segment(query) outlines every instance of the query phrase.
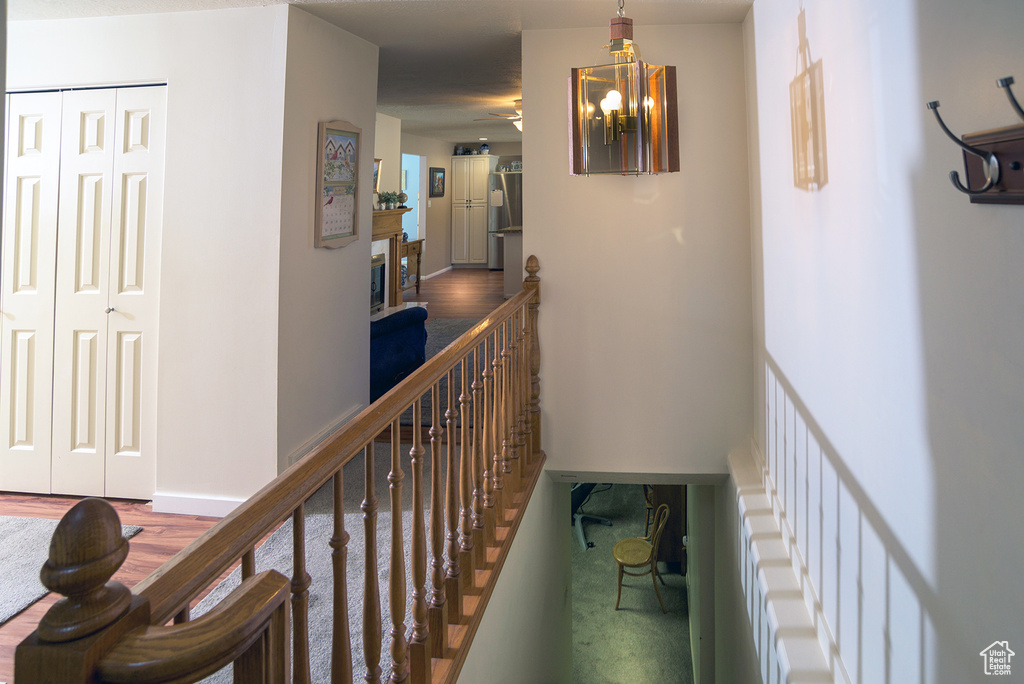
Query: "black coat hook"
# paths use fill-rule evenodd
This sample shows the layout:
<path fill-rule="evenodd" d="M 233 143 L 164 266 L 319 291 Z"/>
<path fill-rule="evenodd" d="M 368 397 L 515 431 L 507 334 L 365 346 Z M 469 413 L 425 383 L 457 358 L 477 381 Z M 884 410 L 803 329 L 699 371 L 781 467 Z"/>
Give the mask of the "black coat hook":
<path fill-rule="evenodd" d="M 940 104 L 938 100 L 927 103 L 928 109 L 932 110 L 941 128 L 950 139 L 965 151 L 980 158 L 984 162 L 983 166 L 986 182 L 981 188 L 974 190 L 964 186 L 961 182 L 957 171 L 951 171 L 949 175 L 951 181 L 958 190 L 969 195 L 979 195 L 988 191 L 1000 181 L 1000 169 L 998 159 L 994 153 L 970 145 L 962 141 L 953 134 L 945 124 L 938 111 Z"/>

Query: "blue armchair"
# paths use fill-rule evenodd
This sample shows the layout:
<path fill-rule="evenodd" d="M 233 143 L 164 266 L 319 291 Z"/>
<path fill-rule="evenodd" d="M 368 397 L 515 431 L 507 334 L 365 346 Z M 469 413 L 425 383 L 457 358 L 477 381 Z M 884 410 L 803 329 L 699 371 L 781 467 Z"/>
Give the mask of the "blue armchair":
<path fill-rule="evenodd" d="M 374 402 L 425 362 L 425 347 L 427 336 L 425 325 L 427 310 L 422 307 L 411 307 L 371 322 L 370 329 L 370 401 Z"/>

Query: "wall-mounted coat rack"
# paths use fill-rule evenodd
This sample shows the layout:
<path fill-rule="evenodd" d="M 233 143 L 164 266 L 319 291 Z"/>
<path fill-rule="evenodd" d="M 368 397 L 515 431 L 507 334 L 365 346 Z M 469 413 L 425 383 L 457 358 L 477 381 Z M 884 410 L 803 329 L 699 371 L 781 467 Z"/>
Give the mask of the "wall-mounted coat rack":
<path fill-rule="evenodd" d="M 950 180 L 958 190 L 970 196 L 971 203 L 1024 204 L 1024 124 L 977 132 L 964 135 L 962 140 L 956 137 L 945 124 L 938 111 L 939 101 L 927 102 L 928 109 L 932 110 L 941 128 L 952 141 L 963 149 L 966 184 L 962 183 L 957 171 L 950 171 Z M 1024 121 L 1024 111 L 1012 92 L 1013 76 L 996 80 L 998 87 L 1003 88 L 1016 114 Z"/>

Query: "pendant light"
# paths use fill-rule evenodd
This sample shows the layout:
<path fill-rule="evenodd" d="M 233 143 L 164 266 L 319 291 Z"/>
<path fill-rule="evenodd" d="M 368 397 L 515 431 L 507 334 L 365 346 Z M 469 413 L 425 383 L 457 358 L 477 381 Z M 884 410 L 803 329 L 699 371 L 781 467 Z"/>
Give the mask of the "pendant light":
<path fill-rule="evenodd" d="M 679 171 L 679 150 L 676 71 L 674 66 L 658 66 L 645 63 L 633 38 L 633 21 L 624 15 L 624 1 L 619 0 L 617 16 L 610 20 L 610 43 L 603 48 L 597 66 L 572 68 L 569 81 L 570 125 L 570 174 L 575 175 L 608 174 L 652 174 Z"/>

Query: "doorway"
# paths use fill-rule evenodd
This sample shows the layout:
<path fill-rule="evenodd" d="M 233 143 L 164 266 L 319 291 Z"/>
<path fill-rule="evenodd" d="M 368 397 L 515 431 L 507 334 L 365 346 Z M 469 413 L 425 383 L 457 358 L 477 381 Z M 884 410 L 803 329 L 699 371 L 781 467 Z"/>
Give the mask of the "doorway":
<path fill-rule="evenodd" d="M 404 205 L 413 210 L 403 215 L 403 230 L 408 236 L 408 240 L 415 240 L 425 236 L 425 230 L 421 231 L 420 227 L 425 225 L 425 206 L 420 199 L 426 195 L 426 157 L 422 156 L 402 153 L 402 159 L 400 191 L 405 193 L 408 197 Z"/>
<path fill-rule="evenodd" d="M 597 684 L 624 681 L 656 681 L 683 684 L 714 681 L 713 667 L 696 667 L 707 647 L 713 647 L 713 623 L 704 622 L 712 618 L 713 581 L 700 582 L 703 573 L 713 573 L 713 552 L 709 553 L 714 517 L 713 494 L 711 485 L 658 485 L 654 488 L 635 483 L 576 484 L 571 495 L 572 550 L 571 554 L 574 681 Z M 616 610 L 618 569 L 612 550 L 621 539 L 645 536 L 658 506 L 668 504 L 671 516 L 661 537 L 658 566 L 663 584 L 659 581 L 660 603 L 651 576 L 624 576 L 618 610 Z"/>

